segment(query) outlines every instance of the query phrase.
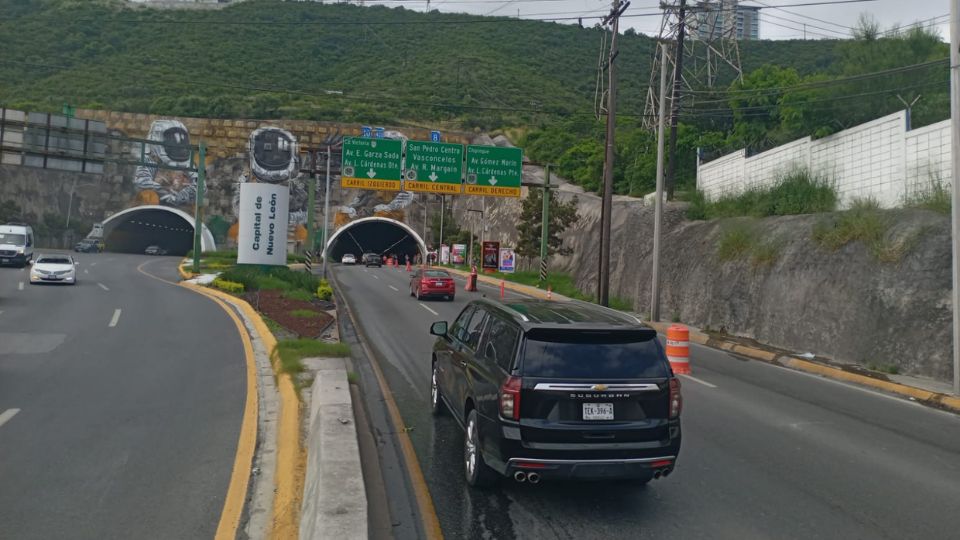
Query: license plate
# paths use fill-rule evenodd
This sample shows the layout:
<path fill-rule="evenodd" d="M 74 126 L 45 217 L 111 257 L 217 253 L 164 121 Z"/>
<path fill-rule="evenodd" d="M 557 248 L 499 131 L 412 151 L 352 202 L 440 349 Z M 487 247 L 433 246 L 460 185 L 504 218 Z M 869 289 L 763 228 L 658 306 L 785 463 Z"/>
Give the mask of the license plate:
<path fill-rule="evenodd" d="M 614 420 L 614 407 L 613 403 L 583 403 L 583 420 Z"/>
<path fill-rule="evenodd" d="M 3 259 L 0 259 L 0 263 L 5 263 L 9 262 L 9 259 L 5 258 L 1 258 Z"/>

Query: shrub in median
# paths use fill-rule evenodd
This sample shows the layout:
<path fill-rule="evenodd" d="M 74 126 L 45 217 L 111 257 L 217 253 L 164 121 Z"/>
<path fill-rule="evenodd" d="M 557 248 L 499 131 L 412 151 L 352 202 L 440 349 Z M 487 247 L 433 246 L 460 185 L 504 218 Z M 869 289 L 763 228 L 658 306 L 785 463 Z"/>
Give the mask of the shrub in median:
<path fill-rule="evenodd" d="M 294 271 L 284 266 L 268 267 L 263 267 L 251 265 L 241 265 L 221 273 L 220 278 L 244 284 L 247 291 L 268 290 L 294 290 L 299 289 L 311 294 L 315 291 L 320 283 L 319 279 L 308 273 L 300 271 Z"/>
<path fill-rule="evenodd" d="M 217 278 L 211 283 L 214 287 L 223 291 L 234 294 L 239 294 L 245 292 L 245 287 L 243 283 L 235 282 L 219 278 Z"/>
<path fill-rule="evenodd" d="M 325 301 L 330 301 L 333 296 L 333 289 L 326 280 L 321 280 L 317 288 L 316 293 L 317 297 Z"/>

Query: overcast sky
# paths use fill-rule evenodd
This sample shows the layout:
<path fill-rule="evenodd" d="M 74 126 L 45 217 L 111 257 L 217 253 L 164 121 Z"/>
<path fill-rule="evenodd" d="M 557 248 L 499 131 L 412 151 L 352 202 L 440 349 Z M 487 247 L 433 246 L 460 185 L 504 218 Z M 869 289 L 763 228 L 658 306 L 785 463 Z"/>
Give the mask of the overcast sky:
<path fill-rule="evenodd" d="M 796 5 L 823 2 L 829 0 L 740 0 L 743 5 L 783 7 L 779 9 L 762 8 L 760 26 L 760 39 L 802 39 L 806 23 L 806 39 L 840 38 L 850 36 L 850 27 L 855 26 L 859 15 L 865 12 L 871 12 L 885 30 L 896 24 L 903 26 L 944 15 L 935 21 L 944 39 L 950 37 L 946 16 L 949 12 L 949 0 L 880 0 L 830 5 Z M 584 25 L 597 23 L 597 18 L 587 21 L 586 17 L 601 16 L 610 8 L 611 0 L 521 0 L 509 1 L 487 0 L 431 0 L 430 8 L 446 12 L 461 12 L 509 16 L 540 19 L 585 16 Z M 657 35 L 660 25 L 659 0 L 633 0 L 621 23 L 647 35 Z M 426 9 L 426 2 L 417 0 L 374 0 L 368 3 L 380 3 L 391 6 L 403 5 L 407 8 L 422 11 Z M 576 20 L 559 22 L 575 24 Z M 687 0 L 692 5 L 697 0 Z"/>

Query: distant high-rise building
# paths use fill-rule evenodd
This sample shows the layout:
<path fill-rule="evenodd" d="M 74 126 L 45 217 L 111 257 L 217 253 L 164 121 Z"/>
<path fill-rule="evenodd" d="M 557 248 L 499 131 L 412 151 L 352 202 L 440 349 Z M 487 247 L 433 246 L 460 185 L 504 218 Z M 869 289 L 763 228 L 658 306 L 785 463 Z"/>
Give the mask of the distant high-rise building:
<path fill-rule="evenodd" d="M 702 0 L 697 3 L 696 22 L 695 26 L 691 28 L 691 34 L 695 39 L 708 40 L 721 35 L 730 36 L 739 40 L 754 40 L 759 39 L 759 19 L 760 7 L 740 5 L 738 0 Z"/>

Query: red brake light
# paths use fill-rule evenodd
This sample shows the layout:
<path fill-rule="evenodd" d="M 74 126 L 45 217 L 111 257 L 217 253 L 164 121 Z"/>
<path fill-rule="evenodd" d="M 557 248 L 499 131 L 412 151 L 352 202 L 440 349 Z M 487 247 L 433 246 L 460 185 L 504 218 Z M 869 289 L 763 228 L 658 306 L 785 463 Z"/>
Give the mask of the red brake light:
<path fill-rule="evenodd" d="M 670 393 L 669 398 L 670 402 L 669 407 L 669 418 L 674 419 L 678 418 L 682 409 L 682 404 L 681 385 L 679 379 L 675 378 L 671 378 L 669 384 Z"/>
<path fill-rule="evenodd" d="M 520 414 L 520 395 L 522 380 L 520 377 L 510 376 L 503 384 L 500 390 L 500 414 L 505 418 L 519 420 Z"/>

